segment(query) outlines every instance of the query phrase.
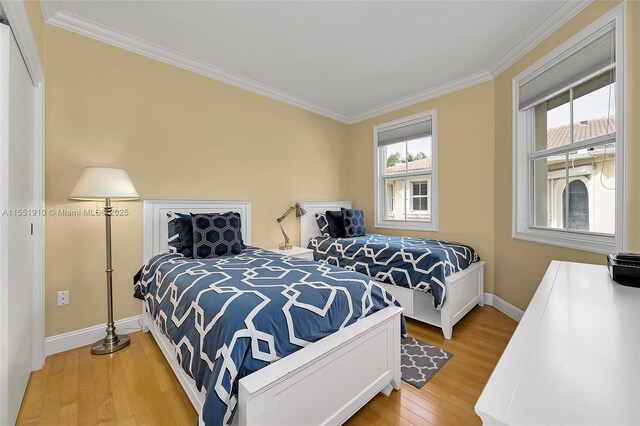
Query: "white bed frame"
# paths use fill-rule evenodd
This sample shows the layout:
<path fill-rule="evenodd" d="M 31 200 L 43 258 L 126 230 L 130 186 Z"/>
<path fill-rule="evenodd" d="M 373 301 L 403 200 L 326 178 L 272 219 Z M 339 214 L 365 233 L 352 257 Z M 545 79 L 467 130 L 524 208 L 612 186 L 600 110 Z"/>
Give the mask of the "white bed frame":
<path fill-rule="evenodd" d="M 240 380 L 237 411 L 233 424 L 244 425 L 331 425 L 343 423 L 379 392 L 389 395 L 392 389 L 400 389 L 401 372 L 400 368 L 401 308 L 389 307 L 363 319 L 268 366 Z M 159 253 L 167 251 L 167 212 L 215 212 L 236 211 L 241 213 L 243 238 L 248 246 L 251 242 L 251 201 L 144 200 L 144 261 Z M 143 303 L 143 331 L 150 331 L 196 410 L 200 415 L 206 394 L 197 390 L 195 381 L 184 372 L 177 362 L 176 348 L 160 330 Z"/>
<path fill-rule="evenodd" d="M 404 309 L 403 313 L 407 317 L 441 328 L 445 339 L 451 339 L 454 325 L 468 313 L 471 309 L 477 305 L 483 306 L 484 282 L 484 261 L 473 263 L 469 268 L 446 277 L 446 300 L 440 310 L 435 309 L 432 295 L 402 287 L 376 281 L 397 299 Z M 323 213 L 328 210 L 338 210 L 342 208 L 351 208 L 352 203 L 347 201 L 306 201 L 301 204 L 308 214 L 301 217 L 301 244 L 306 247 L 310 238 L 321 235 L 315 218 L 315 213 Z"/>

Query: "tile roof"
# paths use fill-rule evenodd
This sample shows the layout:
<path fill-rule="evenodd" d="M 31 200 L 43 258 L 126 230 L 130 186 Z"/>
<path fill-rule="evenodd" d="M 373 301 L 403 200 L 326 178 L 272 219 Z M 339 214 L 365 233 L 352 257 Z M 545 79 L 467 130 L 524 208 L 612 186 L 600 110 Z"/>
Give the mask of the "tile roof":
<path fill-rule="evenodd" d="M 431 170 L 431 157 L 427 157 L 422 159 L 413 161 L 406 163 L 407 165 L 408 172 L 423 170 Z M 386 173 L 405 173 L 405 163 L 399 163 L 395 165 L 387 168 Z"/>
<path fill-rule="evenodd" d="M 607 119 L 607 117 L 600 118 L 578 123 L 574 127 L 574 142 L 585 140 L 615 132 L 615 115 Z M 566 145 L 570 143 L 570 125 L 558 126 L 560 127 L 551 128 L 547 130 L 547 148 L 553 148 Z M 607 128 L 607 120 L 609 125 Z"/>

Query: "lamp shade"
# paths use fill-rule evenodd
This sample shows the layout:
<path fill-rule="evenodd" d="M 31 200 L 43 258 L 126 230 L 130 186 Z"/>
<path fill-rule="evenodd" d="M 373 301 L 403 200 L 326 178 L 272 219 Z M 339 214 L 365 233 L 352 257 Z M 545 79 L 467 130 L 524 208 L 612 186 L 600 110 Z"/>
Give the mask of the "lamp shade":
<path fill-rule="evenodd" d="M 82 175 L 70 195 L 70 199 L 79 200 L 103 200 L 107 198 L 115 200 L 135 200 L 140 198 L 125 169 L 101 167 L 86 167 Z"/>
<path fill-rule="evenodd" d="M 302 208 L 298 203 L 295 204 L 296 217 L 298 217 L 298 218 L 306 214 L 306 210 Z"/>

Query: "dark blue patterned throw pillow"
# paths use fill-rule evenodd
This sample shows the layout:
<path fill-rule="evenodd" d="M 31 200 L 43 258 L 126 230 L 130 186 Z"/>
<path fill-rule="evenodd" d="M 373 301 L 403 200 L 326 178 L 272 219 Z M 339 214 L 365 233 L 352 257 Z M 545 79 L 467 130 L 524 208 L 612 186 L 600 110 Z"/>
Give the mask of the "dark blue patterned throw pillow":
<path fill-rule="evenodd" d="M 186 219 L 191 220 L 190 214 L 186 214 L 173 212 L 168 212 L 167 216 L 169 220 L 168 223 L 168 246 L 169 252 L 174 253 L 178 253 L 182 245 L 177 227 L 177 221 L 180 219 Z"/>
<path fill-rule="evenodd" d="M 326 211 L 325 214 L 327 220 L 329 232 L 330 236 L 334 238 L 345 238 L 345 233 L 343 217 L 341 211 Z"/>
<path fill-rule="evenodd" d="M 180 218 L 176 219 L 175 223 L 176 227 L 179 237 L 179 246 L 176 251 L 186 257 L 193 257 L 193 230 L 191 217 L 187 218 Z"/>
<path fill-rule="evenodd" d="M 344 223 L 345 235 L 347 238 L 352 237 L 364 236 L 366 234 L 364 213 L 363 210 L 357 210 L 341 208 Z"/>
<path fill-rule="evenodd" d="M 193 258 L 199 259 L 230 255 L 240 254 L 242 250 L 243 246 L 241 231 L 241 223 L 240 214 L 235 212 L 229 212 L 220 214 L 191 214 L 192 225 L 193 229 Z"/>
<path fill-rule="evenodd" d="M 325 237 L 330 237 L 329 228 L 329 227 L 325 213 L 316 213 L 315 216 L 316 221 L 318 225 L 321 235 Z"/>

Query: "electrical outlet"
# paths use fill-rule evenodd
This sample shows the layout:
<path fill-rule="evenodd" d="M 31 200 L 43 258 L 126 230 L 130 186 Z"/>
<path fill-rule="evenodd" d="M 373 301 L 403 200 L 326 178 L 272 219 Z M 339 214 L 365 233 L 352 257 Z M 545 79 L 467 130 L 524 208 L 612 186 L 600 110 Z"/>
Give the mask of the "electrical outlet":
<path fill-rule="evenodd" d="M 66 291 L 59 291 L 57 294 L 57 306 L 61 306 L 68 305 L 69 303 L 69 290 L 64 290 Z"/>

